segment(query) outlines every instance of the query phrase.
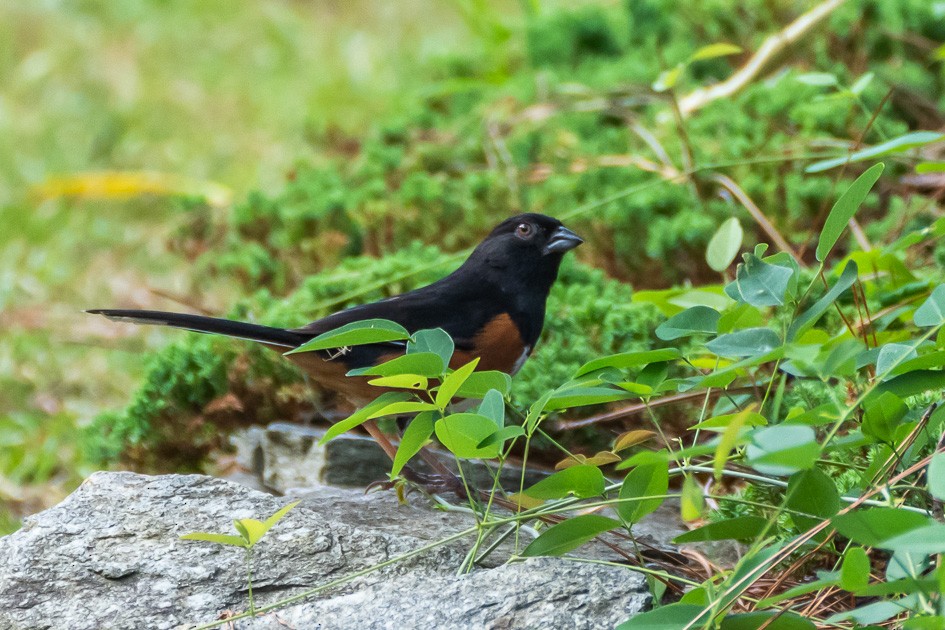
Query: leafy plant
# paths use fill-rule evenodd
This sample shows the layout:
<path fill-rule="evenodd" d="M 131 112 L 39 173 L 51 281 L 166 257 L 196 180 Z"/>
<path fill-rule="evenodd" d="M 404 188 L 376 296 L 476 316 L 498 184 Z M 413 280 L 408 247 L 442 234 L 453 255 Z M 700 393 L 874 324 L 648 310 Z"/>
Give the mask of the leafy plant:
<path fill-rule="evenodd" d="M 785 26 L 783 5 L 752 0 L 733 13 L 731 3 L 713 0 L 684 7 L 668 0 L 637 0 L 616 6 L 530 14 L 520 34 L 493 15 L 466 14 L 494 51 L 503 37 L 522 37 L 522 59 L 469 55 L 444 58 L 414 109 L 364 132 L 354 150 L 326 140 L 326 158 L 300 165 L 283 191 L 253 194 L 223 217 L 196 203 L 172 243 L 181 252 L 202 251 L 195 264 L 203 283 L 233 277 L 253 293 L 232 314 L 290 326 L 346 306 L 407 290 L 445 274 L 495 219 L 524 208 L 565 216 L 588 235 L 585 264 L 566 264 L 550 300 L 543 343 L 515 381 L 465 365 L 451 371 L 452 342 L 440 331 L 345 330 L 315 344 L 352 343 L 394 334 L 408 341 L 407 356 L 364 373 L 375 385 L 399 389 L 330 428 L 327 440 L 369 419 L 416 413 L 403 435 L 390 475 L 397 480 L 425 444 L 437 440 L 455 456 L 476 525 L 431 546 L 469 537 L 466 571 L 513 534 L 519 555 L 566 555 L 599 537 L 623 555 L 623 565 L 648 575 L 656 600 L 669 602 L 621 627 L 810 628 L 811 624 L 941 626 L 942 529 L 932 517 L 943 494 L 941 438 L 945 411 L 935 407 L 945 382 L 944 222 L 929 197 L 907 175 L 941 171 L 936 153 L 944 83 L 927 44 L 945 37 L 935 4 L 922 0 L 848 2 L 779 59 L 780 68 L 683 118 L 674 111 L 673 98 L 716 85 L 737 73 L 735 48 L 751 51 Z M 161 354 L 131 407 L 100 418 L 85 436 L 99 462 L 123 456 L 143 466 L 179 438 L 191 465 L 221 443 L 219 428 L 290 414 L 312 401 L 279 357 L 195 336 Z M 745 544 L 738 562 L 710 576 L 691 566 L 655 563 L 631 541 L 639 521 L 671 499 L 691 528 L 677 542 L 737 540 Z M 502 471 L 515 453 L 524 461 L 556 462 L 556 473 L 509 496 L 499 485 L 472 489 L 463 473 L 469 459 L 491 458 Z M 213 416 L 214 403 L 230 395 L 253 403 L 236 419 Z M 630 416 L 629 431 L 595 431 L 595 426 Z M 450 404 L 457 397 L 482 399 L 473 409 L 457 413 Z M 648 88 L 655 80 L 670 93 L 655 99 Z M 415 239 L 441 244 L 442 250 L 412 245 Z"/>
<path fill-rule="evenodd" d="M 926 276 L 918 292 L 879 317 L 879 303 L 903 298 L 894 275 L 861 276 L 859 269 L 878 259 L 879 252 L 857 252 L 831 262 L 830 253 L 883 170 L 878 165 L 853 182 L 830 211 L 819 239 L 817 267 L 811 270 L 783 252 L 768 256 L 763 245 L 744 255 L 730 283 L 702 288 L 705 303 L 665 309 L 673 313 L 656 331 L 661 339 L 684 345 L 599 356 L 574 369 L 570 377 L 516 413 L 507 377 L 475 371 L 475 362 L 449 370 L 452 344 L 441 331 L 421 331 L 407 338 L 407 354 L 361 373 L 378 376 L 375 385 L 395 388 L 329 431 L 326 440 L 371 418 L 417 413 L 400 444 L 392 474 L 394 480 L 425 443 L 435 439 L 452 454 L 477 522 L 466 534 L 474 540 L 462 569 L 468 571 L 496 546 L 485 541 L 515 532 L 519 556 L 567 556 L 598 537 L 621 549 L 629 565 L 651 578 L 655 598 L 672 592 L 677 601 L 630 619 L 621 628 L 674 627 L 754 627 L 813 628 L 814 624 L 879 623 L 895 618 L 934 624 L 942 604 L 936 559 L 945 549 L 945 529 L 931 518 L 934 500 L 943 495 L 941 434 L 945 428 L 945 410 L 932 402 L 945 385 L 945 353 L 941 349 L 945 310 L 945 286 Z M 685 392 L 705 401 L 682 438 L 670 439 L 652 415 L 654 431 L 622 434 L 593 457 L 570 452 L 550 434 L 549 418 L 580 408 L 636 399 L 650 407 Z M 678 499 L 682 520 L 694 526 L 676 542 L 742 540 L 747 549 L 730 571 L 707 577 L 687 565 L 654 563 L 629 544 L 638 522 L 670 499 Z M 515 448 L 527 459 L 537 439 L 549 440 L 563 455 L 557 472 L 528 487 L 523 480 L 515 495 L 507 495 L 497 480 Z M 325 336 L 336 344 L 372 343 L 389 324 L 368 321 Z M 492 488 L 472 488 L 463 470 L 471 459 L 494 459 L 496 471 Z M 816 604 L 846 594 L 883 597 L 879 602 L 830 613 Z M 450 406 L 457 395 L 482 401 L 469 411 L 454 412 Z M 815 407 L 798 404 L 806 389 L 825 398 Z M 774 570 L 789 580 L 768 588 L 763 578 Z M 623 480 L 610 484 L 602 471 L 613 464 Z M 525 545 L 518 537 L 535 529 L 539 534 Z M 810 566 L 820 569 L 815 580 L 804 577 Z M 617 519 L 596 512 L 612 507 Z M 645 298 L 663 304 L 654 293 Z"/>
<path fill-rule="evenodd" d="M 301 502 L 295 501 L 285 506 L 263 521 L 251 518 L 235 519 L 233 525 L 239 535 L 232 535 L 207 532 L 193 532 L 179 536 L 183 540 L 188 540 L 209 542 L 217 544 L 241 547 L 245 550 L 245 560 L 247 568 L 247 585 L 250 615 L 255 614 L 255 607 L 252 588 L 253 564 L 253 551 L 256 544 L 267 534 L 269 530 L 285 517 L 287 513 Z"/>

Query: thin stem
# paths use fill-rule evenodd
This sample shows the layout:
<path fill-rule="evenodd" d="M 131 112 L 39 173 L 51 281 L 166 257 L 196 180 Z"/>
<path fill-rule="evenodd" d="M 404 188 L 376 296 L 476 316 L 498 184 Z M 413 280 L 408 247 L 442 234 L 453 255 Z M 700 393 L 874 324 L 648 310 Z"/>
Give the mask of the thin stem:
<path fill-rule="evenodd" d="M 249 614 L 251 615 L 255 614 L 255 607 L 252 587 L 253 567 L 253 547 L 246 547 L 247 580 L 249 607 Z"/>
<path fill-rule="evenodd" d="M 195 627 L 191 630 L 206 630 L 219 627 L 237 620 L 272 611 L 306 599 L 320 592 L 349 582 L 357 578 L 374 572 L 428 551 L 460 539 L 476 532 L 477 528 L 472 527 L 452 535 L 382 562 L 331 581 L 298 594 L 258 608 L 253 613 L 245 612 L 225 619 L 212 622 Z"/>

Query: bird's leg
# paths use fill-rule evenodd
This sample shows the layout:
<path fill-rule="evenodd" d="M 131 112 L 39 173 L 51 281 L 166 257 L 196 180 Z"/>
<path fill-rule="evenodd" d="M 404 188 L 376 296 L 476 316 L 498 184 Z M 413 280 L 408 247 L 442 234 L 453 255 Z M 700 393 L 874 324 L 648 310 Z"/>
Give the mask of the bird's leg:
<path fill-rule="evenodd" d="M 361 425 L 384 451 L 392 461 L 395 459 L 397 448 L 380 429 L 374 420 L 368 420 Z"/>
<path fill-rule="evenodd" d="M 431 480 L 439 483 L 442 487 L 453 492 L 458 496 L 465 498 L 467 494 L 465 486 L 461 480 L 444 464 L 440 461 L 436 455 L 426 447 L 422 447 L 419 452 L 420 456 L 428 463 L 435 472 Z"/>
<path fill-rule="evenodd" d="M 461 497 L 466 497 L 465 486 L 449 469 L 424 447 L 420 451 L 421 456 L 433 469 L 435 473 L 431 475 L 420 473 L 406 466 L 403 470 L 404 477 L 409 481 L 416 483 L 431 493 L 450 491 Z M 380 429 L 374 420 L 367 420 L 362 426 L 384 451 L 392 461 L 395 459 L 397 448 Z M 375 482 L 370 485 L 369 489 L 376 487 L 384 488 L 389 482 Z"/>

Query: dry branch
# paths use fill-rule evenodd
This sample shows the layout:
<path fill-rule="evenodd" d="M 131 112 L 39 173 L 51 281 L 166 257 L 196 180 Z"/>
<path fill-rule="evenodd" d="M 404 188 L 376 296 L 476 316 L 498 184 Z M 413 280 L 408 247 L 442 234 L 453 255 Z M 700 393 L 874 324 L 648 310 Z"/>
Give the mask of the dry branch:
<path fill-rule="evenodd" d="M 792 44 L 801 38 L 847 0 L 827 0 L 803 14 L 781 31 L 768 37 L 748 62 L 739 70 L 725 81 L 695 90 L 678 101 L 681 115 L 686 116 L 715 100 L 731 96 L 751 83 L 771 60 Z"/>

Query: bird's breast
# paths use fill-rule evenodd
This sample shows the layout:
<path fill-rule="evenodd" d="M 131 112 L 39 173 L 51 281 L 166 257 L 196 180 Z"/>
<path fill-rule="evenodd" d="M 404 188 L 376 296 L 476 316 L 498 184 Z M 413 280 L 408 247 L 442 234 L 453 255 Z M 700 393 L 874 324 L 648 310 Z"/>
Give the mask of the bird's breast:
<path fill-rule="evenodd" d="M 488 321 L 473 338 L 470 349 L 456 350 L 450 364 L 451 368 L 456 369 L 476 358 L 480 358 L 477 370 L 497 370 L 513 375 L 525 361 L 530 350 L 524 341 L 519 328 L 508 313 L 502 313 Z"/>

